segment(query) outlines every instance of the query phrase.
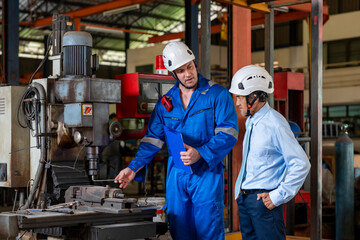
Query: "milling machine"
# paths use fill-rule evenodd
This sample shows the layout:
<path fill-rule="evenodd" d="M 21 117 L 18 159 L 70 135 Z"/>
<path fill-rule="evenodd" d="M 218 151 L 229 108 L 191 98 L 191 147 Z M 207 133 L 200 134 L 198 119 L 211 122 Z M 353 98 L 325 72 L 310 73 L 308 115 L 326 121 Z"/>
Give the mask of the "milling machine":
<path fill-rule="evenodd" d="M 119 122 L 113 122 L 109 127 L 109 104 L 120 103 L 121 97 L 121 81 L 96 78 L 92 75 L 98 67 L 98 57 L 92 54 L 92 36 L 86 32 L 74 31 L 68 15 L 53 15 L 52 46 L 52 75 L 46 78 L 31 80 L 27 87 L 15 86 L 0 87 L 0 92 L 6 97 L 0 100 L 0 122 L 4 124 L 10 122 L 12 126 L 8 129 L 2 128 L 1 136 L 11 136 L 9 141 L 2 140 L 5 147 L 0 154 L 7 156 L 0 159 L 0 187 L 18 188 L 25 187 L 30 188 L 25 204 L 21 199 L 19 210 L 0 214 L 0 236 L 21 238 L 25 234 L 37 234 L 37 239 L 48 236 L 76 239 L 128 239 L 154 237 L 156 233 L 156 224 L 151 221 L 157 209 L 138 207 L 135 199 L 125 197 L 121 189 L 90 185 L 95 179 L 98 170 L 99 148 L 109 143 L 109 137 L 116 138 L 121 134 L 121 126 Z M 18 108 L 16 98 L 20 101 Z M 25 198 L 22 192 L 20 199 Z"/>

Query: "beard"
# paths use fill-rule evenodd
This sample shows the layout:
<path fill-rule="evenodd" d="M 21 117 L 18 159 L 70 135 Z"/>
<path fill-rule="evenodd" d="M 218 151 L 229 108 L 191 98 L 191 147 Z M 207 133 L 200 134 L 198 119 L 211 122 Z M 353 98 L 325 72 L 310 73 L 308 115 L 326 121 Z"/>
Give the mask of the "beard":
<path fill-rule="evenodd" d="M 196 83 L 195 83 L 191 86 L 187 86 L 183 84 L 180 80 L 178 80 L 181 85 L 187 89 L 192 89 L 198 84 Z"/>

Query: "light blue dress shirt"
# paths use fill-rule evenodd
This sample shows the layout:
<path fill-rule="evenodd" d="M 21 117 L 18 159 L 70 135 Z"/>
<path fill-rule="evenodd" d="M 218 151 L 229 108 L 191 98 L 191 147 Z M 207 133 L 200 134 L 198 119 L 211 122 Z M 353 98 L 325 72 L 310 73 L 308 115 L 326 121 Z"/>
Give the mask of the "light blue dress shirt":
<path fill-rule="evenodd" d="M 249 151 L 246 166 L 246 171 L 245 178 L 240 189 L 261 189 L 272 190 L 269 194 L 274 205 L 278 206 L 289 201 L 294 197 L 301 187 L 309 171 L 310 167 L 309 159 L 304 151 L 295 138 L 286 119 L 280 113 L 273 109 L 267 103 L 250 118 L 253 123 L 252 135 L 251 133 Z"/>

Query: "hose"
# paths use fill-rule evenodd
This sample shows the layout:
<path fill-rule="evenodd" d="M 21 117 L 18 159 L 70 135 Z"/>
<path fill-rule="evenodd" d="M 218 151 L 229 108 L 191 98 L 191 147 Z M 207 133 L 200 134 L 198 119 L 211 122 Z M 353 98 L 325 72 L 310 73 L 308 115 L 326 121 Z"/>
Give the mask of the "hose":
<path fill-rule="evenodd" d="M 21 210 L 23 210 L 28 209 L 31 205 L 34 199 L 35 194 L 37 190 L 44 171 L 44 168 L 46 160 L 46 141 L 45 136 L 42 136 L 40 140 L 40 150 L 41 154 L 39 162 L 33 185 L 28 198 L 26 202 L 21 208 Z M 44 88 L 41 84 L 37 83 L 33 83 L 29 86 L 37 90 L 40 102 L 40 132 L 42 133 L 46 133 L 46 94 Z"/>

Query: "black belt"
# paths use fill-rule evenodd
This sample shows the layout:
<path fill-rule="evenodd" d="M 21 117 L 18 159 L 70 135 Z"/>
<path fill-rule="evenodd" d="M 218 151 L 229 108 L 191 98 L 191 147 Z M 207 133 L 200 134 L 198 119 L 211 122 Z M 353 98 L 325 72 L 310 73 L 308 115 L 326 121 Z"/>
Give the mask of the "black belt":
<path fill-rule="evenodd" d="M 243 189 L 240 191 L 244 192 L 242 193 L 246 195 L 256 193 L 264 191 L 267 191 L 264 189 Z"/>

